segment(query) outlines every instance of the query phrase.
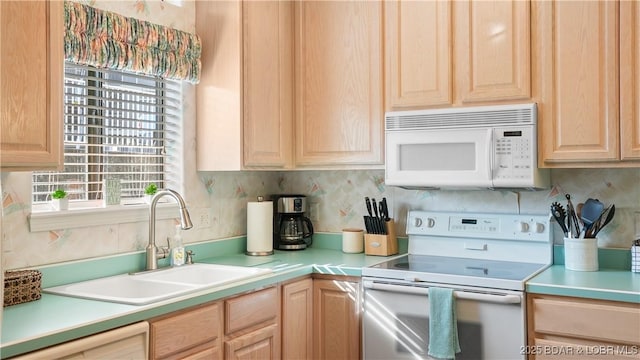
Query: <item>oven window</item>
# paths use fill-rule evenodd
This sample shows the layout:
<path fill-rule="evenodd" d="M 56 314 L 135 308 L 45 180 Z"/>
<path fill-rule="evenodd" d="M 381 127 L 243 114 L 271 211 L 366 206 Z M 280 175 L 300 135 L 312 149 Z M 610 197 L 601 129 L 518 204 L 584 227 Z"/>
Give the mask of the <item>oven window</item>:
<path fill-rule="evenodd" d="M 396 353 L 411 354 L 418 354 L 427 357 L 429 337 L 428 333 L 429 325 L 429 318 L 400 314 L 398 314 L 396 320 L 396 342 L 395 340 Z M 458 331 L 459 343 L 464 345 L 464 349 L 456 355 L 455 360 L 461 360 L 470 359 L 477 360 L 481 359 L 483 352 L 482 346 L 483 342 L 481 324 L 477 323 L 458 321 Z"/>
<path fill-rule="evenodd" d="M 476 170 L 476 143 L 468 142 L 470 143 L 442 143 L 420 144 L 404 144 L 399 146 L 400 171 L 439 171 L 443 170 L 450 171 L 472 171 Z"/>

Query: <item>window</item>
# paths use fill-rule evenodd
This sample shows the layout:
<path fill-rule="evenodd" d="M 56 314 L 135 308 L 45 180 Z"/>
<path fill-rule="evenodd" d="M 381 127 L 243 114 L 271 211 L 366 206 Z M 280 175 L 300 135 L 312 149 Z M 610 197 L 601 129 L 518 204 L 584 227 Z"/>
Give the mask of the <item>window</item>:
<path fill-rule="evenodd" d="M 71 201 L 89 201 L 102 199 L 102 180 L 109 178 L 119 179 L 121 183 L 121 196 L 123 200 L 143 197 L 145 186 L 153 182 L 160 188 L 167 187 L 178 177 L 171 160 L 178 143 L 181 95 L 179 82 L 150 76 L 110 70 L 97 69 L 89 66 L 65 63 L 64 90 L 64 166 L 63 172 L 34 172 L 33 177 L 32 202 L 36 204 L 49 201 L 51 192 L 58 188 L 66 189 Z"/>

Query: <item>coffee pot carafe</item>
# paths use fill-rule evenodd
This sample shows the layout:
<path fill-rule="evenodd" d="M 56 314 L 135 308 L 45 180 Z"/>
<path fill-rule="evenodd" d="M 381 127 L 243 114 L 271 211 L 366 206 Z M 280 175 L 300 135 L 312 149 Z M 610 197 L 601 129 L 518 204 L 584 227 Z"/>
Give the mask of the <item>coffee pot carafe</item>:
<path fill-rule="evenodd" d="M 310 237 L 313 232 L 313 228 L 310 220 L 306 217 L 298 215 L 292 215 L 290 216 L 285 216 L 281 222 L 280 230 L 280 234 L 281 238 L 288 242 L 298 242 L 305 239 Z"/>
<path fill-rule="evenodd" d="M 278 195 L 274 202 L 274 248 L 282 250 L 299 250 L 307 248 L 312 244 L 313 226 L 309 218 L 305 216 L 306 208 L 306 197 L 303 195 Z"/>

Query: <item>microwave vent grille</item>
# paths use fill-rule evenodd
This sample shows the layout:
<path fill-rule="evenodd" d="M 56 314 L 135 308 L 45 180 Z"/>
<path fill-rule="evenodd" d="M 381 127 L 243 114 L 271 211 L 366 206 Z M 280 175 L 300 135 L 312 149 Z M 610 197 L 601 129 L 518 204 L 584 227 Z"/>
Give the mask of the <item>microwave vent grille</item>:
<path fill-rule="evenodd" d="M 500 125 L 535 125 L 536 113 L 535 103 L 526 105 L 519 105 L 463 108 L 411 111 L 388 112 L 385 117 L 386 130 L 411 130 L 444 128 L 485 127 Z"/>

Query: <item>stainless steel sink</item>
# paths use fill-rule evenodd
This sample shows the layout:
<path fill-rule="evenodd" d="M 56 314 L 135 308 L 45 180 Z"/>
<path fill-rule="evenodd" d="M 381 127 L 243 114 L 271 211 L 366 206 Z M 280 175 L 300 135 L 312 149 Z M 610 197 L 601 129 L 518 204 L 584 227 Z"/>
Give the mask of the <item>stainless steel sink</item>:
<path fill-rule="evenodd" d="M 193 264 L 179 267 L 164 269 L 151 272 L 138 273 L 133 275 L 125 274 L 54 287 L 43 289 L 43 292 L 75 297 L 107 301 L 127 304 L 140 305 L 151 303 L 207 288 L 220 286 L 252 277 L 270 273 L 271 269 L 210 264 Z"/>

